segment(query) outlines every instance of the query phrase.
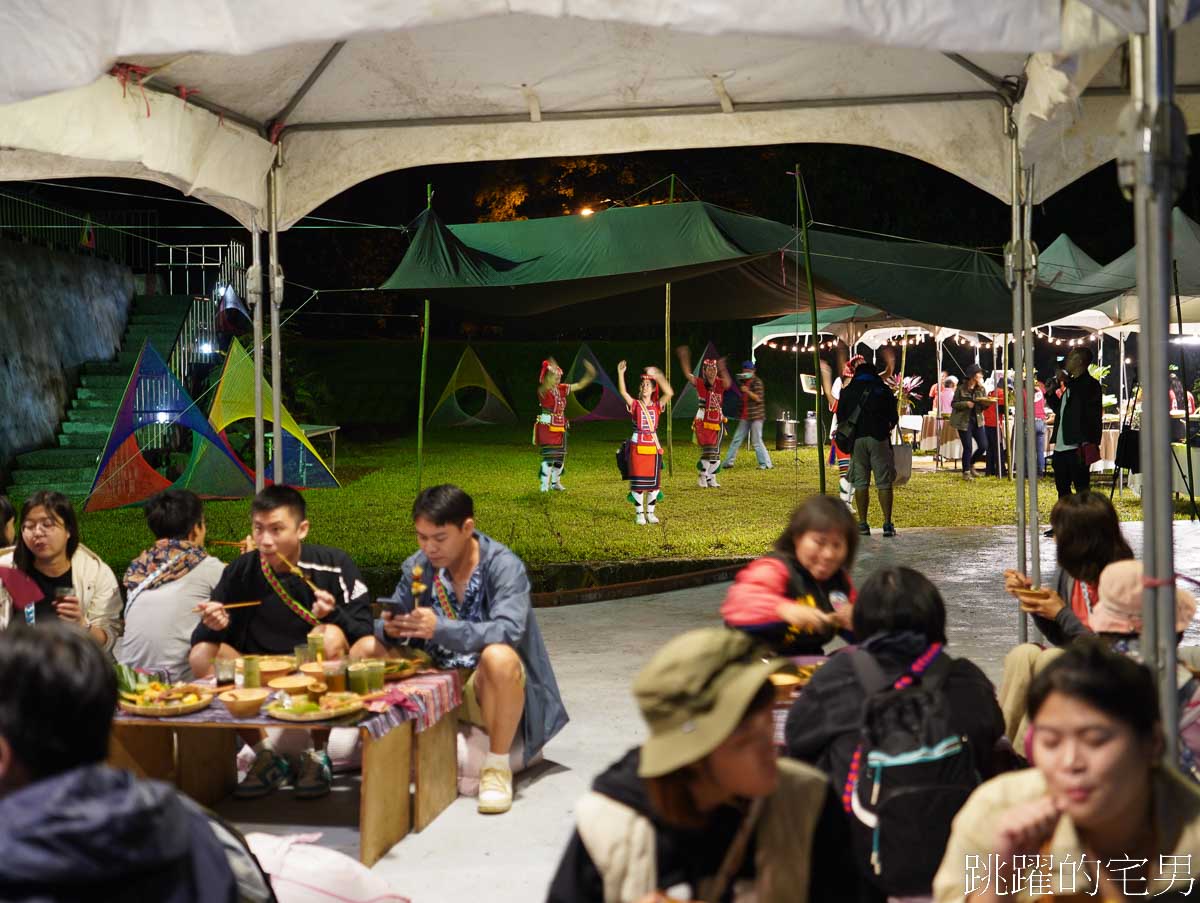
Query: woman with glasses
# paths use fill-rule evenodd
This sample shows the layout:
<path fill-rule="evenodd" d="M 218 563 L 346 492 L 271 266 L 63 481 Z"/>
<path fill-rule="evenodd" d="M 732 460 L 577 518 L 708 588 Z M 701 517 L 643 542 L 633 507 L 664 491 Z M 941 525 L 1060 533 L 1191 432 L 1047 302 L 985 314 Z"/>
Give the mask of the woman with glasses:
<path fill-rule="evenodd" d="M 78 522 L 70 501 L 61 492 L 39 491 L 30 496 L 23 505 L 17 523 L 18 530 L 14 551 L 0 557 L 0 566 L 16 567 L 33 579 L 42 591 L 42 599 L 24 609 L 24 620 L 31 624 L 61 621 L 73 624 L 86 631 L 110 654 L 122 630 L 122 602 L 117 580 L 111 569 L 93 552 L 80 543 Z"/>

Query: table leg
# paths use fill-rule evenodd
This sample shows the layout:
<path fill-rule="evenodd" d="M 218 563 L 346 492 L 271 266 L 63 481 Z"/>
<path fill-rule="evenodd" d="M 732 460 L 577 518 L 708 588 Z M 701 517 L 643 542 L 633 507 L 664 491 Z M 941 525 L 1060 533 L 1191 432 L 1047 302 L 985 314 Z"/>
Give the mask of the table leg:
<path fill-rule="evenodd" d="M 427 826 L 457 798 L 457 709 L 448 713 L 435 724 L 426 730 L 415 734 L 415 750 L 413 760 L 414 804 L 414 829 L 419 832 Z"/>
<path fill-rule="evenodd" d="M 332 471 L 336 476 L 336 431 L 330 435 L 331 441 L 331 467 Z"/>
<path fill-rule="evenodd" d="M 410 721 L 390 731 L 381 739 L 375 740 L 365 728 L 360 728 L 362 743 L 362 776 L 360 796 L 360 861 L 369 868 L 382 857 L 409 832 L 411 825 L 410 783 L 413 745 L 413 727 Z"/>
<path fill-rule="evenodd" d="M 237 749 L 237 734 L 234 728 L 189 728 L 178 726 L 176 730 L 178 757 L 178 788 L 185 794 L 205 806 L 212 806 L 229 796 L 236 787 L 237 779 L 236 759 Z"/>
<path fill-rule="evenodd" d="M 118 722 L 113 725 L 109 749 L 108 764 L 115 768 L 127 770 L 140 778 L 148 778 L 173 782 L 175 775 L 174 734 L 170 726 L 160 727 L 128 726 Z"/>

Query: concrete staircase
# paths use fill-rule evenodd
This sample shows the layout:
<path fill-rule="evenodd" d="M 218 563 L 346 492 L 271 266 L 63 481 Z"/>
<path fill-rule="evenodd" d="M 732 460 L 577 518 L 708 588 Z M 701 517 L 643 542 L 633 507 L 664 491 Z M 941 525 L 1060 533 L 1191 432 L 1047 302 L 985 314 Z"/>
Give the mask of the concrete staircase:
<path fill-rule="evenodd" d="M 85 364 L 80 370 L 79 383 L 61 424 L 56 446 L 27 453 L 17 456 L 7 493 L 16 505 L 32 492 L 41 489 L 51 489 L 62 492 L 76 501 L 84 499 L 90 491 L 99 461 L 144 341 L 148 338 L 164 358 L 168 358 L 191 305 L 190 296 L 139 296 L 134 299 L 120 351 L 112 361 Z"/>

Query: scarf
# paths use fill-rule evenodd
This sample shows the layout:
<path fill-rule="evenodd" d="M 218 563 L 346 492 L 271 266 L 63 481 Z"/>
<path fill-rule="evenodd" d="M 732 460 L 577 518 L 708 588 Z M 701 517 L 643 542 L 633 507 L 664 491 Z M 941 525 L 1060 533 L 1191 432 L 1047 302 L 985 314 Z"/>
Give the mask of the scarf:
<path fill-rule="evenodd" d="M 143 552 L 127 568 L 123 581 L 127 594 L 136 589 L 149 579 L 149 583 L 141 588 L 141 592 L 166 585 L 186 576 L 208 556 L 204 549 L 185 540 L 167 539 L 157 541 L 155 545 Z"/>

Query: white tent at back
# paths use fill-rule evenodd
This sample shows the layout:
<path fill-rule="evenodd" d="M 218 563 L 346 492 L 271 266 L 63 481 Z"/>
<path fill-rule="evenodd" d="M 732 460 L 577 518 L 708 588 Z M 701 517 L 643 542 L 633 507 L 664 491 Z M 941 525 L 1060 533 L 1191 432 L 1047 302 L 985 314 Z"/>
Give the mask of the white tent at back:
<path fill-rule="evenodd" d="M 818 142 L 871 145 L 914 156 L 960 176 L 1006 202 L 1010 195 L 1005 109 L 1025 81 L 1016 113 L 1027 164 L 1037 163 L 1036 197 L 1044 197 L 1114 156 L 1116 117 L 1127 97 L 1113 51 L 1125 34 L 1080 0 L 1036 0 L 999 4 L 982 0 L 924 0 L 902 4 L 713 2 L 701 6 L 657 0 L 467 0 L 389 4 L 365 0 L 174 4 L 137 0 L 16 0 L 0 7 L 0 32 L 8 35 L 0 75 L 0 179 L 126 175 L 162 181 L 227 211 L 246 226 L 266 227 L 266 174 L 274 158 L 273 137 L 281 145 L 278 228 L 283 229 L 346 188 L 382 172 L 434 163 L 709 146 Z M 1200 55 L 1180 51 L 1179 85 L 1200 84 Z"/>

